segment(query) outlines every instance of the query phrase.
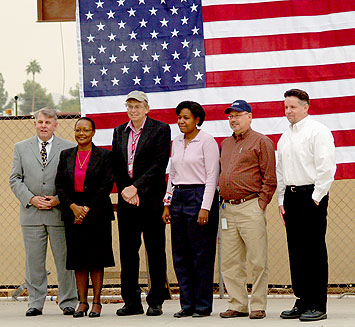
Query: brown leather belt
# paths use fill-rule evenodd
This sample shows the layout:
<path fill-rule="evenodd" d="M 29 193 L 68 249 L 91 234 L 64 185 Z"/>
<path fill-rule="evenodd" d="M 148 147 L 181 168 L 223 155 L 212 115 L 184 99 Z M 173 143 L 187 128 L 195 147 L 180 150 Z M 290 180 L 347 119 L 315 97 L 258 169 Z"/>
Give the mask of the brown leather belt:
<path fill-rule="evenodd" d="M 237 205 L 245 202 L 249 200 L 254 199 L 259 197 L 258 193 L 254 193 L 242 199 L 234 200 L 224 200 L 223 198 L 223 202 L 225 203 L 228 203 L 233 205 Z"/>

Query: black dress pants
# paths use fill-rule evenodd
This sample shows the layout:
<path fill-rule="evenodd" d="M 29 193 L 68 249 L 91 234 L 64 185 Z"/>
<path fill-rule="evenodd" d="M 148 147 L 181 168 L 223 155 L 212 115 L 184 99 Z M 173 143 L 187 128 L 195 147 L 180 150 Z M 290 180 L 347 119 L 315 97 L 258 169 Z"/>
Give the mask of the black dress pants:
<path fill-rule="evenodd" d="M 151 286 L 146 300 L 149 306 L 156 306 L 162 304 L 167 295 L 166 282 L 166 264 L 165 241 L 165 225 L 162 219 L 163 206 L 158 210 L 153 210 L 149 208 L 136 207 L 136 206 L 120 203 L 118 213 L 118 222 L 120 246 L 121 274 L 121 291 L 123 300 L 127 306 L 137 307 L 141 307 L 141 297 L 139 283 L 139 251 L 141 244 L 141 235 L 143 234 L 144 242 L 148 257 L 149 272 L 151 280 Z"/>
<path fill-rule="evenodd" d="M 172 247 L 174 267 L 180 289 L 180 304 L 182 309 L 192 312 L 208 313 L 212 312 L 214 266 L 216 249 L 216 239 L 218 227 L 218 194 L 216 193 L 209 215 L 209 220 L 207 224 L 202 226 L 197 223 L 198 214 L 201 208 L 204 191 L 204 186 L 191 188 L 181 189 L 175 188 L 170 208 L 171 220 L 171 229 Z"/>
<path fill-rule="evenodd" d="M 304 310 L 313 309 L 326 312 L 328 278 L 328 264 L 327 251 L 325 239 L 327 223 L 326 215 L 327 217 L 328 195 L 324 196 L 318 206 L 314 202 L 312 198 L 313 189 L 292 191 L 288 186 L 285 191 L 284 202 L 285 213 L 284 217 L 286 228 L 290 266 L 292 286 L 294 293 L 297 298 L 297 306 Z"/>

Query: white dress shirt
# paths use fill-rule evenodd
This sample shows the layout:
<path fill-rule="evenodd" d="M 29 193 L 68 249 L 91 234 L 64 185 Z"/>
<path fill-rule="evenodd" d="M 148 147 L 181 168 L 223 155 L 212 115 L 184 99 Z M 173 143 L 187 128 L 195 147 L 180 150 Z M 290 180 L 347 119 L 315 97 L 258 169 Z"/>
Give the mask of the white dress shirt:
<path fill-rule="evenodd" d="M 314 184 L 315 188 L 312 197 L 315 201 L 319 202 L 328 192 L 334 179 L 336 168 L 334 139 L 329 129 L 325 126 L 307 116 L 296 124 L 290 126 L 281 137 L 277 146 L 278 158 L 277 171 L 278 193 L 278 204 L 283 205 L 285 189 L 287 185 L 293 185 L 297 186 Z"/>
<path fill-rule="evenodd" d="M 47 141 L 46 150 L 47 154 L 47 158 L 49 158 L 49 154 L 51 149 L 54 137 L 54 135 L 52 135 L 52 137 Z M 42 148 L 42 144 L 44 141 L 42 140 L 38 137 L 37 137 L 39 149 L 39 153 L 40 152 Z"/>
<path fill-rule="evenodd" d="M 52 136 L 47 142 L 46 148 L 47 156 L 47 160 L 49 156 L 49 155 L 52 145 L 54 137 L 54 135 L 52 135 Z M 41 140 L 37 135 L 37 139 L 39 148 L 39 152 L 41 152 L 42 147 L 42 143 L 45 141 Z M 33 205 L 30 202 L 32 198 L 31 198 L 27 205 L 29 207 Z"/>

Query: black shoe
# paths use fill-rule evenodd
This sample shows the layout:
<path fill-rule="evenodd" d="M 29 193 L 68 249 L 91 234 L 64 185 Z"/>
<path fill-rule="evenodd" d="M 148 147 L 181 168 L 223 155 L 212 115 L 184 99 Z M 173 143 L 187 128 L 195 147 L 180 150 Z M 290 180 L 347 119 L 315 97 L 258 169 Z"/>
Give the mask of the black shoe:
<path fill-rule="evenodd" d="M 283 311 L 282 312 L 280 315 L 281 318 L 286 319 L 293 319 L 300 318 L 300 317 L 304 312 L 304 310 L 302 310 L 296 306 L 294 306 L 291 310 L 287 310 Z"/>
<path fill-rule="evenodd" d="M 75 318 L 84 317 L 84 315 L 87 316 L 87 312 L 89 308 L 89 304 L 86 302 L 80 302 L 79 305 L 79 307 L 81 303 L 82 304 L 86 307 L 85 308 L 84 310 L 78 310 L 74 312 L 73 317 Z"/>
<path fill-rule="evenodd" d="M 326 312 L 319 311 L 314 309 L 310 310 L 308 310 L 302 314 L 299 318 L 300 321 L 315 321 L 325 319 L 327 319 L 327 315 Z"/>
<path fill-rule="evenodd" d="M 186 317 L 194 315 L 193 314 L 193 312 L 192 311 L 181 309 L 183 310 L 181 310 L 178 312 L 174 313 L 173 317 L 178 318 Z"/>
<path fill-rule="evenodd" d="M 210 316 L 210 312 L 204 311 L 195 311 L 192 315 L 193 318 L 200 318 L 208 316 Z"/>
<path fill-rule="evenodd" d="M 63 310 L 63 315 L 73 315 L 75 311 L 76 310 L 72 307 L 65 307 Z"/>
<path fill-rule="evenodd" d="M 30 308 L 26 311 L 25 315 L 28 316 L 35 316 L 42 315 L 42 311 L 36 308 Z"/>
<path fill-rule="evenodd" d="M 162 307 L 161 305 L 157 305 L 155 306 L 149 306 L 147 311 L 146 314 L 148 316 L 158 316 L 163 314 Z"/>
<path fill-rule="evenodd" d="M 100 317 L 102 307 L 101 303 L 95 302 L 93 302 L 93 306 L 95 304 L 99 306 L 100 306 L 100 312 L 95 312 L 91 311 L 89 314 L 89 317 L 92 318 Z"/>
<path fill-rule="evenodd" d="M 144 312 L 142 307 L 136 307 L 124 305 L 124 306 L 116 311 L 116 315 L 120 316 L 124 316 L 133 315 L 143 314 Z"/>

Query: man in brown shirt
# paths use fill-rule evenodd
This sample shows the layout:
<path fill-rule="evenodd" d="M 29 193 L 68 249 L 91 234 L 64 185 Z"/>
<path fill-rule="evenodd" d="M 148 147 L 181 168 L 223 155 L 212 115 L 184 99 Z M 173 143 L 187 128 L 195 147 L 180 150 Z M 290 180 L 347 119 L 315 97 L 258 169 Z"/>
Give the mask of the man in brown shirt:
<path fill-rule="evenodd" d="M 233 135 L 222 142 L 220 152 L 220 162 L 221 166 L 220 179 L 220 193 L 223 199 L 221 219 L 222 223 L 222 271 L 225 284 L 230 297 L 228 310 L 219 314 L 223 318 L 248 316 L 252 319 L 260 319 L 266 316 L 265 312 L 267 299 L 268 284 L 267 235 L 265 211 L 267 205 L 271 200 L 276 188 L 276 165 L 274 144 L 267 136 L 251 130 L 252 112 L 250 105 L 245 100 L 236 100 L 225 111 L 228 116 L 231 129 L 234 131 Z M 250 303 L 250 315 L 248 307 L 247 276 L 246 264 L 247 259 L 250 263 L 252 280 L 253 285 Z"/>

